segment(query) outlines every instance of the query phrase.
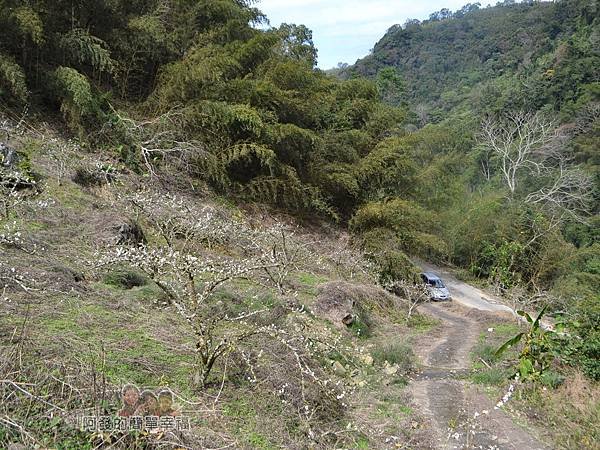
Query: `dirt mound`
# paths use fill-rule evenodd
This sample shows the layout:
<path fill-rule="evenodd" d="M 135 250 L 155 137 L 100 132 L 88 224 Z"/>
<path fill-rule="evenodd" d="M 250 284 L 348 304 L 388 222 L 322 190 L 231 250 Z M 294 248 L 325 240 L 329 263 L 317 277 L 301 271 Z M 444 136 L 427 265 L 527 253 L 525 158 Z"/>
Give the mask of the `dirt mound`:
<path fill-rule="evenodd" d="M 355 317 L 365 310 L 370 310 L 375 307 L 381 309 L 394 307 L 400 299 L 396 297 L 379 287 L 371 285 L 355 284 L 344 281 L 334 281 L 322 284 L 317 287 L 318 293 L 314 308 L 315 314 L 322 316 L 339 326 L 350 325 L 353 323 Z"/>

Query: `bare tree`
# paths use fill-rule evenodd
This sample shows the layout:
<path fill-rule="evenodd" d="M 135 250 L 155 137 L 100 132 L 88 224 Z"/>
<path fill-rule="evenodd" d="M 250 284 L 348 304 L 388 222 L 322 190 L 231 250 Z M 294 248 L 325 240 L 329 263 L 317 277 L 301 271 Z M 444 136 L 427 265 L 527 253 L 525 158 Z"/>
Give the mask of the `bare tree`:
<path fill-rule="evenodd" d="M 426 107 L 424 104 L 420 104 L 415 107 L 415 112 L 419 121 L 419 125 L 421 128 L 425 126 L 429 121 L 429 119 L 428 112 Z"/>
<path fill-rule="evenodd" d="M 551 216 L 561 222 L 563 218 L 567 216 L 582 222 L 589 212 L 589 207 L 593 198 L 593 188 L 594 186 L 592 178 L 579 169 L 567 167 L 565 162 L 561 161 L 558 168 L 554 170 L 551 182 L 537 191 L 529 194 L 525 199 L 527 203 L 544 206 Z"/>
<path fill-rule="evenodd" d="M 320 256 L 311 248 L 318 243 L 311 241 L 303 241 L 297 234 L 297 230 L 277 221 L 275 224 L 266 228 L 254 230 L 249 237 L 255 252 L 263 262 L 263 272 L 270 283 L 283 295 L 288 291 L 288 279 L 293 271 L 309 270 L 314 271 L 320 264 Z"/>
<path fill-rule="evenodd" d="M 544 209 L 549 219 L 549 225 L 546 232 L 559 226 L 567 218 L 583 221 L 588 214 L 592 198 L 593 184 L 591 177 L 572 165 L 572 157 L 566 149 L 570 133 L 578 131 L 580 127 L 576 125 L 558 127 L 555 121 L 547 119 L 541 113 L 532 113 L 516 112 L 508 115 L 500 120 L 488 118 L 483 122 L 479 140 L 484 150 L 489 151 L 497 158 L 504 182 L 509 189 L 511 196 L 514 196 L 520 181 L 526 176 L 534 180 L 538 190 L 524 193 L 524 202 Z M 598 112 L 596 107 L 590 106 L 580 121 L 583 128 L 588 127 L 584 123 L 595 120 Z"/>
<path fill-rule="evenodd" d="M 246 231 L 243 227 L 233 227 L 231 221 L 224 220 L 212 209 L 198 210 L 187 205 L 183 199 L 167 195 L 135 194 L 128 199 L 149 219 L 164 240 L 164 244 L 151 246 L 143 244 L 136 246 L 119 245 L 100 255 L 97 265 L 102 266 L 125 263 L 136 268 L 146 274 L 164 293 L 167 301 L 190 326 L 195 335 L 199 370 L 195 377 L 201 385 L 205 384 L 215 363 L 220 357 L 233 350 L 238 343 L 259 332 L 259 328 L 246 320 L 262 311 L 251 311 L 244 313 L 232 312 L 227 305 L 216 305 L 211 301 L 219 287 L 234 280 L 247 277 L 252 273 L 265 268 L 264 258 L 254 255 L 244 258 L 216 256 L 209 252 L 208 247 L 227 236 L 233 242 L 244 242 Z M 229 326 L 233 322 L 237 323 L 235 327 Z"/>
<path fill-rule="evenodd" d="M 419 304 L 428 301 L 430 296 L 426 287 L 420 283 L 412 283 L 405 280 L 401 280 L 384 287 L 391 291 L 408 302 L 407 310 L 406 321 L 409 322 L 414 312 Z"/>
<path fill-rule="evenodd" d="M 113 112 L 117 119 L 117 125 L 128 141 L 138 148 L 140 158 L 147 169 L 150 177 L 156 176 L 156 162 L 169 156 L 184 164 L 188 162 L 192 155 L 208 154 L 203 150 L 204 146 L 200 142 L 187 139 L 185 135 L 184 110 L 178 106 L 158 116 L 140 120 L 124 116 L 113 108 Z M 107 133 L 106 127 L 116 126 L 113 124 L 107 124 L 100 130 L 100 134 L 111 135 Z"/>
<path fill-rule="evenodd" d="M 575 122 L 574 126 L 574 130 L 575 134 L 580 134 L 588 132 L 592 129 L 594 125 L 600 118 L 600 102 L 590 102 L 580 111 Z"/>
<path fill-rule="evenodd" d="M 479 140 L 483 147 L 492 151 L 499 159 L 501 172 L 504 180 L 512 195 L 516 191 L 519 181 L 519 177 L 523 172 L 538 173 L 544 172 L 547 168 L 547 163 L 561 150 L 562 136 L 555 122 L 547 119 L 540 113 L 515 112 L 507 115 L 501 120 L 489 118 L 483 122 Z"/>

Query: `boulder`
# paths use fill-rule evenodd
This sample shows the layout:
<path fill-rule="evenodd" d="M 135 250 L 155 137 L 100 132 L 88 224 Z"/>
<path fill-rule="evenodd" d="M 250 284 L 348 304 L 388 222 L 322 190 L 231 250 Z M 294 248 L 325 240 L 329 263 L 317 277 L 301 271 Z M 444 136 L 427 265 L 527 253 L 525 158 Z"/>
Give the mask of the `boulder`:
<path fill-rule="evenodd" d="M 3 167 L 7 168 L 11 168 L 15 166 L 18 161 L 18 156 L 16 150 L 12 147 L 7 144 L 0 142 L 0 163 Z"/>
<path fill-rule="evenodd" d="M 332 366 L 333 371 L 336 375 L 341 376 L 345 376 L 346 374 L 346 369 L 339 361 L 335 361 Z"/>
<path fill-rule="evenodd" d="M 147 241 L 144 233 L 140 225 L 136 222 L 131 220 L 116 227 L 117 235 L 117 245 L 136 245 L 145 244 Z"/>

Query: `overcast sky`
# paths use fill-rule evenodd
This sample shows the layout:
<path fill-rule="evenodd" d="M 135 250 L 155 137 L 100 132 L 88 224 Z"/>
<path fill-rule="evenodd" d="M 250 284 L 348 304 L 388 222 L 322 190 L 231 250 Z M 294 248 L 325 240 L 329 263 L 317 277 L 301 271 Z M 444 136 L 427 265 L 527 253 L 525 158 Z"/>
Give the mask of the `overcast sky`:
<path fill-rule="evenodd" d="M 426 19 L 432 12 L 447 8 L 453 11 L 459 9 L 468 2 L 473 3 L 477 0 L 432 0 L 428 1 L 410 0 L 260 0 L 256 6 L 266 14 L 272 26 L 278 26 L 282 23 L 304 24 L 313 31 L 313 39 L 319 51 L 319 68 L 326 69 L 336 66 L 338 62 L 354 63 L 357 59 L 365 56 L 374 45 L 385 33 L 388 28 L 395 24 L 402 24 L 408 19 Z"/>

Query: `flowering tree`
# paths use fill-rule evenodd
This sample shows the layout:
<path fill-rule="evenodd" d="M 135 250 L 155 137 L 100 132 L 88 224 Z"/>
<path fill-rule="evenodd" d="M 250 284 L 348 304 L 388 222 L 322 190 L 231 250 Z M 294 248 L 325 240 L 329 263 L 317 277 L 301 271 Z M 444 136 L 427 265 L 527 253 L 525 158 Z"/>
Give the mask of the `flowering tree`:
<path fill-rule="evenodd" d="M 254 272 L 264 269 L 265 264 L 260 257 L 235 258 L 215 255 L 208 250 L 217 243 L 227 239 L 243 241 L 243 228 L 233 226 L 233 222 L 222 218 L 212 209 L 200 210 L 192 209 L 182 200 L 176 197 L 139 194 L 129 198 L 135 209 L 147 213 L 146 217 L 154 226 L 165 244 L 152 246 L 143 244 L 135 246 L 118 245 L 101 256 L 99 265 L 126 263 L 145 273 L 164 293 L 167 300 L 191 327 L 196 337 L 196 350 L 198 354 L 199 369 L 196 379 L 201 385 L 205 384 L 217 359 L 235 348 L 236 344 L 258 332 L 258 328 L 246 320 L 261 311 L 234 313 L 225 305 L 215 305 L 211 300 L 218 287 L 236 279 L 245 278 Z M 229 326 L 235 322 L 236 327 Z"/>
<path fill-rule="evenodd" d="M 274 225 L 264 229 L 253 229 L 249 235 L 250 248 L 259 257 L 263 264 L 262 271 L 269 283 L 273 285 L 282 295 L 288 292 L 288 278 L 293 271 L 308 270 L 313 270 L 320 265 L 320 258 L 312 248 L 316 243 L 312 241 L 303 241 L 297 234 L 295 230 L 277 221 Z"/>
<path fill-rule="evenodd" d="M 4 169 L 0 169 L 0 203 L 4 218 L 8 218 L 15 208 L 26 201 L 29 197 L 35 194 L 36 182 L 28 176 L 24 175 L 17 171 L 11 171 Z"/>
<path fill-rule="evenodd" d="M 327 378 L 318 363 L 336 344 L 334 339 L 324 338 L 323 343 L 308 336 L 307 330 L 312 320 L 301 306 L 295 304 L 293 300 L 281 301 L 280 309 L 295 316 L 294 326 L 290 327 L 265 319 L 271 311 L 259 308 L 244 307 L 234 302 L 222 301 L 216 293 L 218 288 L 239 279 L 251 278 L 260 283 L 266 279 L 281 293 L 286 292 L 287 277 L 299 267 L 307 267 L 307 255 L 311 255 L 310 245 L 300 240 L 285 226 L 278 223 L 266 229 L 259 229 L 229 216 L 214 207 L 199 207 L 176 196 L 139 193 L 125 198 L 138 221 L 150 225 L 156 234 L 147 240 L 153 244 L 124 245 L 119 244 L 100 254 L 99 265 L 127 264 L 143 272 L 164 292 L 167 302 L 187 323 L 194 335 L 197 358 L 194 380 L 202 387 L 206 384 L 216 363 L 222 359 L 227 363 L 225 357 L 234 351 L 243 359 L 249 370 L 249 382 L 272 383 L 284 402 L 290 402 L 311 434 L 314 417 L 319 413 L 324 396 L 328 398 L 327 402 L 344 407 L 343 402 L 347 393 L 342 384 Z M 285 374 L 274 374 L 256 364 L 264 356 L 280 360 Z M 243 345 L 251 338 L 254 346 Z M 280 385 L 278 380 L 286 379 L 286 384 Z"/>

